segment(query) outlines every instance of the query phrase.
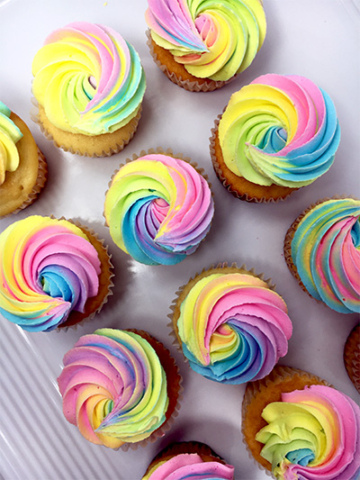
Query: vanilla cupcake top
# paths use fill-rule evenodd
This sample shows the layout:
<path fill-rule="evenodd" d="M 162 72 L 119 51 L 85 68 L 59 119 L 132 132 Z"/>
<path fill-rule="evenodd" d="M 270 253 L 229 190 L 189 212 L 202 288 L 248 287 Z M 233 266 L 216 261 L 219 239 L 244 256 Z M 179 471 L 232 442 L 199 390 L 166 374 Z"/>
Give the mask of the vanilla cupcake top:
<path fill-rule="evenodd" d="M 162 154 L 148 154 L 126 164 L 116 173 L 106 195 L 105 206 L 105 216 L 114 242 L 123 250 L 139 262 L 150 265 L 172 265 L 178 263 L 194 252 L 209 230 L 214 211 L 214 204 L 210 188 L 204 177 L 188 162 Z"/>
<path fill-rule="evenodd" d="M 268 424 L 260 430 L 256 436 L 256 440 L 264 444 L 260 455 L 272 464 L 272 471 L 276 478 L 283 480 L 288 480 L 297 478 L 327 480 L 356 480 L 360 472 L 360 408 L 356 403 L 344 394 L 330 387 L 321 385 L 313 385 L 304 389 L 281 394 L 281 402 L 269 403 L 262 412 L 262 416 Z"/>
<path fill-rule="evenodd" d="M 50 122 L 59 129 L 73 133 L 81 133 L 87 135 L 98 135 L 115 131 L 127 124 L 139 111 L 145 90 L 145 75 L 138 55 L 132 46 L 110 27 L 84 22 L 75 22 L 55 31 L 47 37 L 43 46 L 36 54 L 31 67 L 34 76 L 33 93 L 39 104 L 43 107 Z"/>
<path fill-rule="evenodd" d="M 49 331 L 66 321 L 72 310 L 83 312 L 87 299 L 97 295 L 99 287 L 99 277 L 101 266 L 97 251 L 83 231 L 69 221 L 37 216 L 30 216 L 11 225 L 0 234 L 0 315 L 28 331 Z"/>
<path fill-rule="evenodd" d="M 342 199 L 330 199 L 322 202 L 310 209 L 300 220 L 291 243 L 291 257 L 301 281 L 312 297 L 323 302 L 338 313 L 351 313 L 360 312 L 360 201 L 352 198 L 344 198 Z"/>
<path fill-rule="evenodd" d="M 5 104 L 0 101 L 0 185 L 4 183 L 6 174 L 7 171 L 11 172 L 16 170 L 18 168 L 20 159 L 16 144 L 23 136 L 22 132 L 20 130 L 10 118 L 11 111 Z"/>
<path fill-rule="evenodd" d="M 263 378 L 271 371 L 280 358 L 286 354 L 288 349 L 288 341 L 292 333 L 292 323 L 288 316 L 285 302 L 277 293 L 270 289 L 267 283 L 254 275 L 242 270 L 216 268 L 208 271 L 206 276 L 199 275 L 184 291 L 185 296 L 180 304 L 180 314 L 177 320 L 178 335 L 181 341 L 183 352 L 193 370 L 214 381 L 230 384 L 239 384 Z"/>
<path fill-rule="evenodd" d="M 148 0 L 149 8 L 146 12 L 146 20 L 151 32 L 151 36 L 155 43 L 169 51 L 178 63 L 182 64 L 189 73 L 199 78 L 209 78 L 216 81 L 226 81 L 247 68 L 252 62 L 263 43 L 266 32 L 266 21 L 261 0 Z"/>
<path fill-rule="evenodd" d="M 285 75 L 267 74 L 257 78 L 250 84 L 233 94 L 220 120 L 218 130 L 219 140 L 225 164 L 235 174 L 255 184 L 263 186 L 278 185 L 284 187 L 297 188 L 308 185 L 327 172 L 333 163 L 340 140 L 340 129 L 334 104 L 328 94 L 307 78 L 295 75 Z"/>
<path fill-rule="evenodd" d="M 105 328 L 97 330 L 92 334 L 82 336 L 73 347 L 64 356 L 64 368 L 58 379 L 59 389 L 63 399 L 63 413 L 70 423 L 77 426 L 81 434 L 90 442 L 116 449 L 125 443 L 139 442 L 147 438 L 166 421 L 165 415 L 169 404 L 166 374 L 154 349 L 147 340 L 132 332 Z"/>

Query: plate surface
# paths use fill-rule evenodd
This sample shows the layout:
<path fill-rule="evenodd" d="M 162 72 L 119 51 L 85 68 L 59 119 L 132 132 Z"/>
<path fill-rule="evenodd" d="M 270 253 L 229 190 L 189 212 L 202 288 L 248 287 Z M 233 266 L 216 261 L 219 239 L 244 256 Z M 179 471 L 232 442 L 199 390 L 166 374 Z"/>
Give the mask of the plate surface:
<path fill-rule="evenodd" d="M 225 261 L 248 267 L 271 278 L 287 303 L 294 328 L 287 355 L 281 363 L 308 370 L 326 379 L 355 400 L 359 398 L 345 371 L 342 357 L 345 340 L 357 320 L 356 315 L 341 315 L 312 300 L 300 288 L 287 269 L 282 252 L 283 239 L 288 227 L 301 211 L 316 200 L 336 194 L 352 194 L 359 197 L 360 106 L 359 99 L 360 64 L 358 55 L 360 23 L 359 7 L 355 0 L 303 0 L 299 2 L 284 0 L 264 1 L 269 30 L 264 45 L 251 67 L 235 81 L 217 92 L 202 94 L 192 94 L 172 84 L 154 64 L 146 45 L 144 13 L 147 1 L 62 0 L 58 2 L 42 0 L 9 0 L 0 2 L 0 98 L 28 124 L 49 165 L 49 182 L 38 201 L 19 215 L 0 220 L 0 232 L 14 221 L 34 214 L 62 216 L 77 219 L 95 229 L 108 244 L 116 271 L 114 295 L 99 316 L 73 331 L 29 334 L 4 320 L 0 322 L 0 346 L 1 376 L 0 475 L 5 479 L 94 479 L 139 480 L 153 456 L 171 441 L 196 440 L 205 442 L 236 467 L 236 479 L 252 480 L 268 478 L 248 456 L 241 438 L 241 404 L 245 386 L 218 385 L 192 372 L 172 343 L 167 324 L 170 305 L 179 286 L 185 284 L 191 276 L 212 264 Z M 298 74 L 308 77 L 328 92 L 336 105 L 342 132 L 342 139 L 334 164 L 328 173 L 311 185 L 297 192 L 283 203 L 266 205 L 248 204 L 235 199 L 223 188 L 213 172 L 209 155 L 209 135 L 215 119 L 227 103 L 232 93 L 263 73 Z M 147 90 L 143 106 L 143 114 L 136 136 L 123 152 L 110 158 L 90 159 L 64 153 L 48 142 L 30 119 L 31 101 L 31 62 L 47 35 L 57 28 L 77 20 L 88 21 L 110 26 L 122 34 L 139 52 L 147 75 Z M 74 427 L 65 421 L 55 378 L 61 373 L 63 355 L 82 335 L 102 326 L 147 329 L 169 348 L 179 364 L 183 378 L 184 393 L 180 413 L 171 430 L 163 439 L 136 451 L 116 452 L 87 443 Z M 204 168 L 212 184 L 216 208 L 212 229 L 198 251 L 179 265 L 171 267 L 145 267 L 131 260 L 112 243 L 102 215 L 104 198 L 111 175 L 125 159 L 142 150 L 159 146 L 185 154 Z"/>

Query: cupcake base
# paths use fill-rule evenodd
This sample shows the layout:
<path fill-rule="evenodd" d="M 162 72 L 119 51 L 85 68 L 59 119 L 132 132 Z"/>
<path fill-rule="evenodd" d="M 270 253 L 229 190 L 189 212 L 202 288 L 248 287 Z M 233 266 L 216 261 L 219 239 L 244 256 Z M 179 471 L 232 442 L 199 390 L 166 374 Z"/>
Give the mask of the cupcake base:
<path fill-rule="evenodd" d="M 285 366 L 277 365 L 269 375 L 262 379 L 257 381 L 248 383 L 245 392 L 242 407 L 242 428 L 243 438 L 249 452 L 258 463 L 265 469 L 271 472 L 271 463 L 264 459 L 260 454 L 263 444 L 255 440 L 256 433 L 268 423 L 261 417 L 262 410 L 270 403 L 281 401 L 281 394 L 303 389 L 305 386 L 316 385 L 320 385 L 331 386 L 328 382 L 310 373 L 294 368 Z"/>
<path fill-rule="evenodd" d="M 357 324 L 351 332 L 346 342 L 344 350 L 344 361 L 346 370 L 350 379 L 354 385 L 359 394 L 360 392 L 360 324 Z"/>
<path fill-rule="evenodd" d="M 215 127 L 211 130 L 212 136 L 210 139 L 210 150 L 211 158 L 216 175 L 226 189 L 237 198 L 249 202 L 262 203 L 277 202 L 286 198 L 298 189 L 295 188 L 284 187 L 273 184 L 269 186 L 263 186 L 255 184 L 247 180 L 243 177 L 240 177 L 233 173 L 226 165 L 223 156 L 218 134 L 218 128 L 221 117 L 221 114 L 215 122 Z"/>
<path fill-rule="evenodd" d="M 196 77 L 188 72 L 182 64 L 176 62 L 172 54 L 167 50 L 156 44 L 152 38 L 149 29 L 146 33 L 148 38 L 147 45 L 149 46 L 150 52 L 156 64 L 165 75 L 174 83 L 188 91 L 195 92 L 210 92 L 218 89 L 229 83 L 236 78 L 236 75 L 226 81 L 217 81 L 210 79 Z"/>
<path fill-rule="evenodd" d="M 114 275 L 112 271 L 113 267 L 107 249 L 102 242 L 92 230 L 76 222 L 70 221 L 83 231 L 87 236 L 90 242 L 96 250 L 101 264 L 101 272 L 99 278 L 99 290 L 97 295 L 88 299 L 85 304 L 84 312 L 75 311 L 73 310 L 66 321 L 57 327 L 58 331 L 62 329 L 66 329 L 70 327 L 76 327 L 79 323 L 91 318 L 102 309 L 103 305 L 108 301 L 108 297 L 112 294 L 112 290 L 113 285 L 112 278 Z"/>
<path fill-rule="evenodd" d="M 37 146 L 33 137 L 28 127 L 17 115 L 12 112 L 10 118 L 21 131 L 23 136 L 16 144 L 19 154 L 20 161 L 19 166 L 14 172 L 6 172 L 5 182 L 0 185 L 0 217 L 4 217 L 8 215 L 16 213 L 30 205 L 35 201 L 44 187 L 47 180 L 47 164 L 44 156 Z"/>
<path fill-rule="evenodd" d="M 105 157 L 118 153 L 123 150 L 133 137 L 136 131 L 141 115 L 141 107 L 136 115 L 128 124 L 113 132 L 94 136 L 81 134 L 76 134 L 64 131 L 54 126 L 49 120 L 43 107 L 39 105 L 37 115 L 33 116 L 33 120 L 40 125 L 41 130 L 49 140 L 52 140 L 55 146 L 61 148 L 65 151 L 84 156 L 93 157 Z"/>

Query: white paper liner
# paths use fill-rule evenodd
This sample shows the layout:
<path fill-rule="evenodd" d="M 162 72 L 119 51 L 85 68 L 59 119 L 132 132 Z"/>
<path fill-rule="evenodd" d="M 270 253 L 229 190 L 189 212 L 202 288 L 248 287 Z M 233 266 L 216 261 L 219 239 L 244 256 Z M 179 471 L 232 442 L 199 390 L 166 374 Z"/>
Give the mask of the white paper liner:
<path fill-rule="evenodd" d="M 286 195 L 282 197 L 268 199 L 264 197 L 260 198 L 254 197 L 246 193 L 241 194 L 236 190 L 232 186 L 228 181 L 224 175 L 216 156 L 215 145 L 216 137 L 218 130 L 219 123 L 222 116 L 220 113 L 215 121 L 215 126 L 211 129 L 210 146 L 210 154 L 215 173 L 222 184 L 233 196 L 241 200 L 246 201 L 250 203 L 277 203 L 286 199 L 293 193 L 299 189 L 294 188 Z"/>
<path fill-rule="evenodd" d="M 183 285 L 176 291 L 175 296 L 170 307 L 171 313 L 167 315 L 170 321 L 167 325 L 170 329 L 169 335 L 172 339 L 172 344 L 176 347 L 178 351 L 182 353 L 182 345 L 181 340 L 174 326 L 174 319 L 175 311 L 178 306 L 178 304 L 180 297 L 187 285 L 198 277 L 202 276 L 206 272 L 210 274 L 211 273 L 228 268 L 234 268 L 238 270 L 253 276 L 257 277 L 268 284 L 269 289 L 275 291 L 276 286 L 270 278 L 265 279 L 263 273 L 257 274 L 254 269 L 247 269 L 246 265 L 244 264 L 240 267 L 237 266 L 236 262 L 234 262 L 230 265 L 226 262 L 216 264 L 212 265 L 208 268 L 204 268 L 200 273 L 196 273 L 189 279 L 187 283 Z M 190 362 L 184 354 L 184 360 L 186 364 Z"/>
<path fill-rule="evenodd" d="M 183 80 L 181 77 L 177 77 L 177 75 L 169 70 L 168 67 L 160 62 L 157 55 L 154 50 L 150 30 L 146 30 L 146 35 L 148 39 L 146 42 L 149 48 L 151 56 L 156 64 L 165 75 L 175 84 L 183 88 L 188 91 L 193 92 L 210 92 L 221 88 L 234 80 L 237 76 L 236 74 L 228 80 L 224 81 L 218 81 L 207 79 L 208 81 L 204 83 L 201 83 L 201 79 L 199 77 L 200 83 L 197 81 Z"/>
<path fill-rule="evenodd" d="M 97 158 L 109 157 L 122 151 L 130 142 L 134 136 L 136 132 L 141 115 L 142 108 L 141 105 L 137 114 L 129 123 L 133 121 L 134 122 L 133 129 L 123 140 L 122 142 L 115 145 L 110 146 L 108 150 L 103 150 L 100 154 L 96 153 L 92 154 L 85 152 L 83 153 L 73 148 L 58 144 L 54 139 L 52 135 L 46 130 L 41 121 L 39 117 L 39 105 L 36 99 L 33 96 L 31 100 L 34 106 L 30 112 L 30 119 L 40 127 L 41 131 L 47 139 L 53 143 L 55 147 L 60 148 L 66 152 L 86 157 Z"/>

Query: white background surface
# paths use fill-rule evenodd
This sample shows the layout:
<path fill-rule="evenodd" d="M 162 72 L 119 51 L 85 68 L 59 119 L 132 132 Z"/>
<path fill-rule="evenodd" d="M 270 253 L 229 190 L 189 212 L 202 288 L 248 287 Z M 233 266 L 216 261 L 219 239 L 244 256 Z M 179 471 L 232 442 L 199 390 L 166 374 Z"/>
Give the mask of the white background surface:
<path fill-rule="evenodd" d="M 49 182 L 39 199 L 30 207 L 19 214 L 0 221 L 0 232 L 14 221 L 35 214 L 62 216 L 76 219 L 94 228 L 109 245 L 116 272 L 114 294 L 99 316 L 74 331 L 28 334 L 1 318 L 0 349 L 1 378 L 0 393 L 0 474 L 6 479 L 90 479 L 133 480 L 140 479 L 152 457 L 171 441 L 195 440 L 206 442 L 236 468 L 236 479 L 250 480 L 267 478 L 248 456 L 241 438 L 241 404 L 245 386 L 219 385 L 191 371 L 173 345 L 167 325 L 170 305 L 177 289 L 196 273 L 214 263 L 225 261 L 243 264 L 272 278 L 288 306 L 294 329 L 287 356 L 280 363 L 308 370 L 326 379 L 357 402 L 360 398 L 347 376 L 343 363 L 344 342 L 357 320 L 356 315 L 339 314 L 316 302 L 302 292 L 285 265 L 282 249 L 284 235 L 295 217 L 313 201 L 336 194 L 359 194 L 359 127 L 360 123 L 359 80 L 360 76 L 359 53 L 360 12 L 358 0 L 264 0 L 269 30 L 264 45 L 254 62 L 236 81 L 216 92 L 193 94 L 173 85 L 154 64 L 146 45 L 144 12 L 147 0 L 108 0 L 107 5 L 101 0 L 10 0 L 0 2 L 0 98 L 28 124 L 49 165 Z M 227 103 L 232 93 L 264 73 L 297 74 L 308 77 L 328 92 L 336 105 L 342 130 L 342 139 L 334 164 L 329 172 L 310 186 L 300 190 L 283 203 L 266 205 L 248 204 L 234 198 L 220 185 L 211 166 L 208 141 L 214 120 Z M 143 106 L 143 115 L 135 137 L 122 153 L 106 159 L 90 159 L 64 153 L 49 143 L 30 119 L 31 101 L 31 61 L 50 32 L 73 21 L 88 21 L 111 26 L 124 36 L 139 51 L 147 76 L 147 90 Z M 170 432 L 162 439 L 137 451 L 117 452 L 88 443 L 62 415 L 61 399 L 56 387 L 56 378 L 61 372 L 63 355 L 84 334 L 104 326 L 120 328 L 143 328 L 158 338 L 169 348 L 179 364 L 183 378 L 184 394 L 179 416 Z M 212 184 L 216 209 L 212 229 L 198 251 L 179 265 L 171 267 L 146 267 L 131 260 L 112 243 L 102 215 L 104 195 L 113 171 L 132 154 L 159 145 L 187 155 L 204 167 Z"/>

